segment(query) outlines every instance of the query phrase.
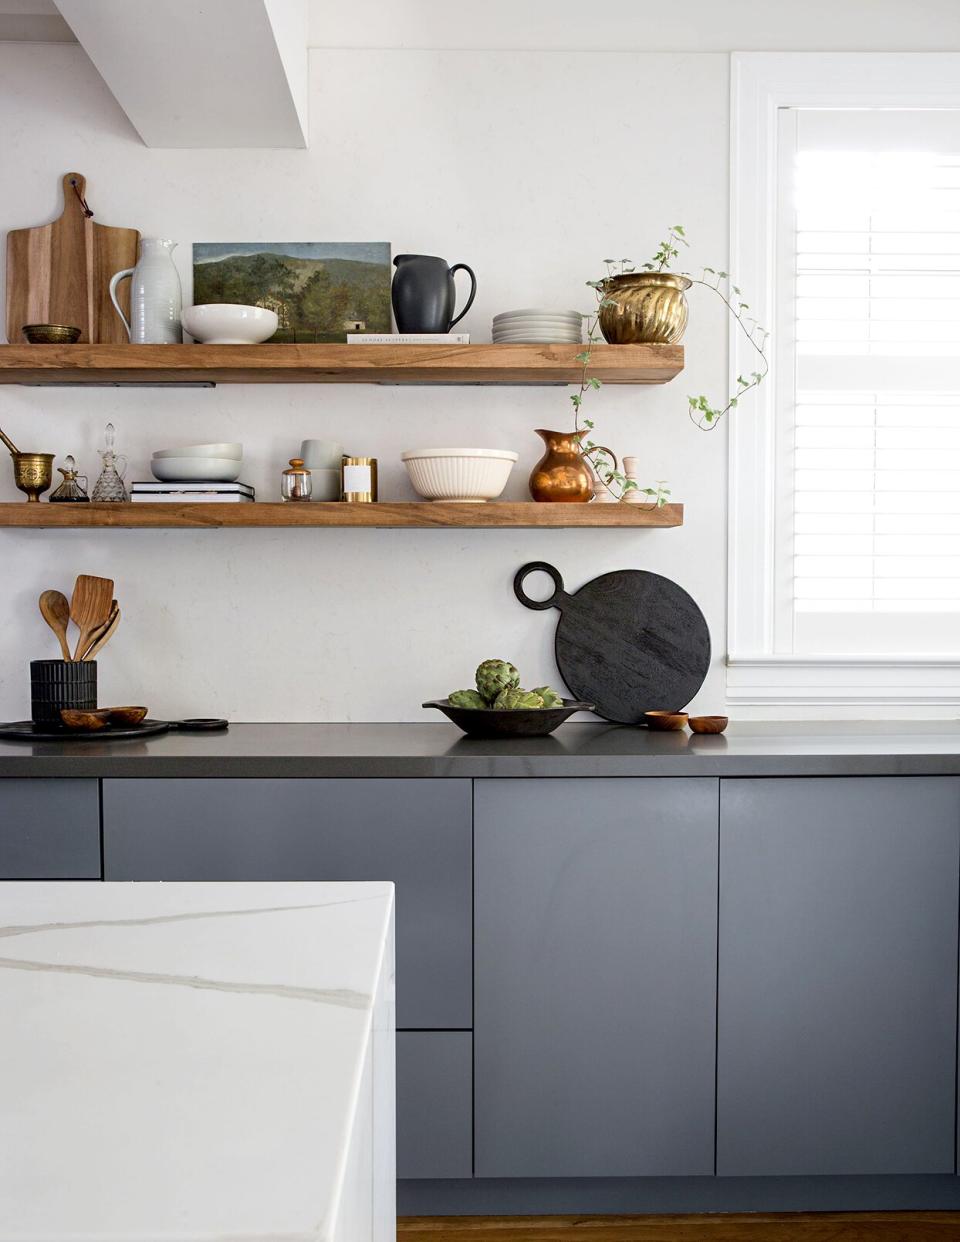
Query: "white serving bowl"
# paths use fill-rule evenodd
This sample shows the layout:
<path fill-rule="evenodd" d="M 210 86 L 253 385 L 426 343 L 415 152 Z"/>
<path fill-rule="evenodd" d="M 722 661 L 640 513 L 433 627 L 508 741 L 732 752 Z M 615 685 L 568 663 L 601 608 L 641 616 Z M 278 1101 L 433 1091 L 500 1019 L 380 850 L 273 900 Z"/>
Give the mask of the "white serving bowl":
<path fill-rule="evenodd" d="M 264 342 L 276 332 L 279 320 L 275 312 L 262 307 L 236 304 L 207 304 L 190 307 L 182 310 L 181 321 L 186 331 L 199 342 L 207 344 L 255 344 Z"/>
<path fill-rule="evenodd" d="M 153 459 L 182 458 L 190 457 L 199 458 L 213 458 L 241 460 L 243 455 L 243 444 L 235 442 L 201 444 L 158 450 L 153 453 Z"/>
<path fill-rule="evenodd" d="M 236 482 L 242 467 L 242 461 L 232 458 L 190 457 L 168 458 L 154 458 L 151 463 L 151 470 L 157 480 L 164 482 Z"/>
<path fill-rule="evenodd" d="M 401 455 L 414 489 L 422 497 L 429 500 L 465 503 L 480 503 L 497 498 L 503 490 L 519 454 L 506 450 L 467 448 L 431 448 L 405 451 Z"/>

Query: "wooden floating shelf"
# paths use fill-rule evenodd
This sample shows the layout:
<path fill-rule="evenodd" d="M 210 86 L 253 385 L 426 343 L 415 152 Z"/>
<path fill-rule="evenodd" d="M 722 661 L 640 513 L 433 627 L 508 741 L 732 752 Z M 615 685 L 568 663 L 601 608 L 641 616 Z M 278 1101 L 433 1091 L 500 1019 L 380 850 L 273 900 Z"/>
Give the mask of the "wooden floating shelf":
<path fill-rule="evenodd" d="M 436 345 L 267 345 L 0 345 L 0 383 L 26 385 L 207 385 L 225 383 L 334 383 L 539 385 L 579 383 L 582 365 L 575 359 L 584 346 L 565 344 L 529 345 L 520 344 Z M 589 375 L 610 384 L 662 384 L 674 378 L 684 367 L 684 347 L 677 345 L 593 345 Z"/>
<path fill-rule="evenodd" d="M 381 502 L 373 504 L 351 504 L 332 502 L 278 503 L 169 503 L 165 502 L 89 504 L 0 503 L 0 527 L 42 528 L 173 528 L 268 527 L 471 528 L 674 528 L 683 525 L 683 504 L 668 504 L 658 509 L 630 504 L 584 504 L 513 502 L 466 504 L 439 502 Z"/>

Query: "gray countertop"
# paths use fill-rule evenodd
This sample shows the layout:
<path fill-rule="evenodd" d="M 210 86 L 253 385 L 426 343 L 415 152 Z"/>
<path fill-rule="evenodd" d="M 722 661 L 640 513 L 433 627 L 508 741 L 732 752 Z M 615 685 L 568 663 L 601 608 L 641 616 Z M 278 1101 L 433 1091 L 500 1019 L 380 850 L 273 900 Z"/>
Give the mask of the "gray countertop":
<path fill-rule="evenodd" d="M 331 724 L 237 723 L 218 735 L 172 733 L 141 741 L 79 740 L 35 743 L 0 741 L 0 777 L 242 777 L 488 777 L 892 775 L 960 774 L 960 721 L 896 722 L 733 723 L 723 736 L 695 736 L 688 733 L 649 733 L 643 729 L 593 724 L 564 724 L 552 737 L 483 741 L 466 739 L 452 724 Z"/>

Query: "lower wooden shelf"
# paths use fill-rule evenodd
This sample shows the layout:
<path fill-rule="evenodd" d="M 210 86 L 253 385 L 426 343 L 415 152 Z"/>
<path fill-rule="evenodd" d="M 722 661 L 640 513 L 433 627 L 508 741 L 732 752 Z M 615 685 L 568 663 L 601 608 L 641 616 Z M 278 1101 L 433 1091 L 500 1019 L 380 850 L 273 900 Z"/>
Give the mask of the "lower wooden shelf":
<path fill-rule="evenodd" d="M 24 503 L 0 503 L 0 527 L 39 528 L 138 528 L 305 527 L 440 528 L 554 528 L 581 527 L 606 528 L 677 527 L 683 525 L 683 504 L 669 504 L 659 508 L 630 504 L 584 504 L 513 502 L 466 504 L 443 502 L 379 502 L 374 504 L 316 503 L 164 503 L 60 504 Z"/>

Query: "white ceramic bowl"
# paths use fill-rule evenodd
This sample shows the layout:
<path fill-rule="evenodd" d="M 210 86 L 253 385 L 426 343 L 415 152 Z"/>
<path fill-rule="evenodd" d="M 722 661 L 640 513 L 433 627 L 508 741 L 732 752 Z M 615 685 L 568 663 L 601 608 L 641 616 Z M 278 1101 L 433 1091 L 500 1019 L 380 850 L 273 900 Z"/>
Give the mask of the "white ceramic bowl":
<path fill-rule="evenodd" d="M 427 500 L 466 503 L 480 503 L 497 498 L 501 493 L 518 458 L 518 453 L 505 450 L 466 448 L 432 448 L 404 451 L 401 456 L 415 491 Z"/>
<path fill-rule="evenodd" d="M 182 323 L 187 332 L 199 342 L 207 344 L 255 344 L 264 342 L 276 332 L 278 325 L 278 316 L 274 311 L 255 306 L 235 304 L 205 304 L 184 309 L 181 316 Z"/>
<path fill-rule="evenodd" d="M 243 455 L 243 447 L 241 443 L 229 442 L 203 444 L 193 445 L 154 451 L 153 459 L 182 458 L 190 457 L 197 458 L 212 458 L 241 460 Z"/>
<path fill-rule="evenodd" d="M 154 458 L 151 463 L 151 470 L 157 480 L 164 482 L 234 482 L 238 479 L 242 466 L 241 460 L 231 458 L 191 457 L 178 458 L 168 457 L 166 458 Z"/>

